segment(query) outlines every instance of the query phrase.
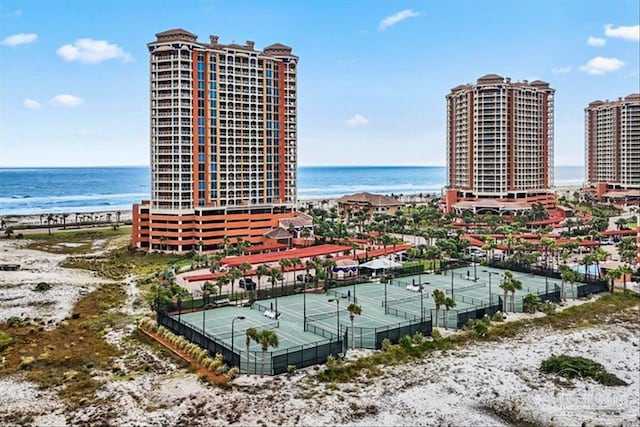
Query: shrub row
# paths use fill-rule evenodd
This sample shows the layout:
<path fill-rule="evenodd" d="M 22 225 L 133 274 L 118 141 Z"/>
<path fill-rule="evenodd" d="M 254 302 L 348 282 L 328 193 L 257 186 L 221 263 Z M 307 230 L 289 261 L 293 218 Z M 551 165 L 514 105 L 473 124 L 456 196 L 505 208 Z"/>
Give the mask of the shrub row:
<path fill-rule="evenodd" d="M 234 367 L 230 369 L 223 361 L 223 356 L 218 353 L 215 357 L 211 358 L 208 351 L 189 341 L 182 336 L 176 335 L 166 328 L 160 325 L 153 319 L 146 317 L 139 321 L 138 326 L 142 329 L 151 333 L 155 333 L 166 340 L 175 348 L 185 352 L 199 364 L 214 373 L 220 375 L 225 375 L 233 379 L 238 373 L 238 369 Z"/>

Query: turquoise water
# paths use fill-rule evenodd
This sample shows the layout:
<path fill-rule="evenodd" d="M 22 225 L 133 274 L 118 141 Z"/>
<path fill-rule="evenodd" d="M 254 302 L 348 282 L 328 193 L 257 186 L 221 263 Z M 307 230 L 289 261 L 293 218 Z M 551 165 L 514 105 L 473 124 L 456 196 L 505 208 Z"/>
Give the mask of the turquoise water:
<path fill-rule="evenodd" d="M 148 167 L 111 167 L 103 168 L 0 168 L 0 215 L 53 213 L 58 212 L 85 212 L 105 210 L 129 210 L 132 204 L 150 198 L 150 171 Z M 316 198 L 332 198 L 351 193 L 364 191 L 386 194 L 439 193 L 445 184 L 445 167 L 364 166 L 332 167 L 322 167 L 298 167 L 298 198 L 302 200 Z M 556 185 L 572 185 L 581 183 L 583 179 L 583 167 L 560 167 L 555 170 Z"/>

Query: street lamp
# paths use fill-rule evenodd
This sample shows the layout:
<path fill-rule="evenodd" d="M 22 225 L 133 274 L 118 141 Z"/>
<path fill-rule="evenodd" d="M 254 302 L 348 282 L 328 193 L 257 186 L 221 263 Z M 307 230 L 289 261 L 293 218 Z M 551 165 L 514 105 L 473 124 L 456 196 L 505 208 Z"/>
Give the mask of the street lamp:
<path fill-rule="evenodd" d="M 498 275 L 500 274 L 496 272 L 492 272 L 487 270 L 484 270 L 482 271 L 488 273 L 489 277 L 489 304 L 493 303 L 492 302 L 492 298 L 491 283 L 491 276 L 494 275 Z"/>
<path fill-rule="evenodd" d="M 454 296 L 454 274 L 452 269 L 451 271 L 451 297 L 453 300 Z"/>
<path fill-rule="evenodd" d="M 337 336 L 339 340 L 340 335 L 340 331 L 339 312 L 339 308 L 340 300 L 346 298 L 346 296 L 342 296 L 340 297 L 339 297 L 328 299 L 328 302 L 333 302 L 335 301 L 337 305 Z"/>
<path fill-rule="evenodd" d="M 474 252 L 473 257 L 474 275 L 474 282 L 478 280 L 476 268 L 476 255 Z"/>
<path fill-rule="evenodd" d="M 234 351 L 234 322 L 237 320 L 244 320 L 245 318 L 245 316 L 236 316 L 232 321 L 232 329 L 231 344 L 231 348 L 232 354 Z"/>
<path fill-rule="evenodd" d="M 425 284 L 419 283 L 419 287 L 421 296 L 420 300 L 421 306 L 421 323 L 424 323 L 424 312 L 423 301 L 424 289 L 424 285 L 431 283 L 429 282 L 425 282 Z"/>
<path fill-rule="evenodd" d="M 306 331 L 306 283 L 303 283 L 304 288 L 300 291 L 303 293 L 303 330 Z"/>

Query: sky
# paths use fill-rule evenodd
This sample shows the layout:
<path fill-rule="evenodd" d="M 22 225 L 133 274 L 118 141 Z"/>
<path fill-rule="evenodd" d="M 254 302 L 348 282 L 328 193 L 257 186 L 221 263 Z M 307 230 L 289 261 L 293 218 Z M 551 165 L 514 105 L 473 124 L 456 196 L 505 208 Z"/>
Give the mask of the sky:
<path fill-rule="evenodd" d="M 157 32 L 182 27 L 207 42 L 209 34 L 219 35 L 221 43 L 255 41 L 257 49 L 278 42 L 291 46 L 300 59 L 298 70 L 298 165 L 445 165 L 446 94 L 456 85 L 474 82 L 484 74 L 495 73 L 517 80 L 545 80 L 555 89 L 555 165 L 582 165 L 584 161 L 584 108 L 595 99 L 614 99 L 639 91 L 640 10 L 639 1 L 542 0 L 480 1 L 325 0 L 285 1 L 91 1 L 0 1 L 0 167 L 51 166 L 109 166 L 149 164 L 149 59 L 146 44 L 154 40 Z"/>

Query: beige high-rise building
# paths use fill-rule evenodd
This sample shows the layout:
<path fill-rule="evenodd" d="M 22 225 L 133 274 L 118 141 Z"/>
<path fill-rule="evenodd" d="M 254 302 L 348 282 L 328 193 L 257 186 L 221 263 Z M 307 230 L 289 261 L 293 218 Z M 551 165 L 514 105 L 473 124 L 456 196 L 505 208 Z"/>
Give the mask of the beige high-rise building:
<path fill-rule="evenodd" d="M 133 245 L 144 250 L 158 249 L 182 252 L 196 249 L 214 249 L 226 239 L 241 239 L 251 242 L 259 242 L 265 232 L 278 225 L 278 219 L 290 217 L 297 200 L 296 182 L 297 158 L 297 58 L 290 47 L 277 43 L 258 51 L 252 40 L 242 44 L 221 44 L 216 36 L 210 36 L 208 42 L 199 42 L 196 35 L 182 29 L 174 29 L 156 34 L 156 40 L 148 44 L 150 59 L 151 199 L 133 207 Z"/>
<path fill-rule="evenodd" d="M 533 203 L 541 203 L 547 207 L 553 206 L 555 201 L 553 193 L 554 91 L 548 83 L 537 80 L 530 82 L 516 82 L 495 74 L 488 74 L 478 79 L 476 84 L 458 85 L 447 96 L 447 187 L 445 201 L 447 211 L 470 209 L 479 213 L 516 213 L 528 210 Z"/>
<path fill-rule="evenodd" d="M 614 101 L 595 101 L 589 104 L 585 111 L 585 147 L 586 185 L 594 191 L 598 198 L 625 201 L 640 199 L 640 132 L 640 94 L 632 94 Z"/>

